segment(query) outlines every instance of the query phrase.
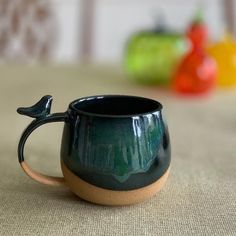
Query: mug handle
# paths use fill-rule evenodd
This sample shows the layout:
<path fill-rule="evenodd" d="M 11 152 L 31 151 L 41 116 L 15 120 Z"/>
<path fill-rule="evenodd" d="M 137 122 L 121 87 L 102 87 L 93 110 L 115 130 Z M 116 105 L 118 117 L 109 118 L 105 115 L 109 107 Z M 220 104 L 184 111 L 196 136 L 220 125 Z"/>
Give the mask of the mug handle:
<path fill-rule="evenodd" d="M 24 131 L 20 139 L 18 147 L 18 159 L 21 166 L 25 173 L 33 179 L 43 184 L 56 186 L 65 185 L 65 181 L 63 177 L 58 177 L 48 176 L 37 172 L 31 169 L 25 161 L 24 154 L 24 147 L 27 140 L 31 133 L 36 129 L 42 125 L 47 123 L 58 122 L 63 122 L 67 121 L 68 117 L 67 113 L 58 113 L 50 114 L 51 107 L 52 101 L 52 96 L 48 95 L 42 97 L 41 100 L 34 105 L 30 107 L 22 107 L 17 109 L 17 112 L 22 115 L 31 116 L 29 117 L 35 118 L 28 126 Z"/>

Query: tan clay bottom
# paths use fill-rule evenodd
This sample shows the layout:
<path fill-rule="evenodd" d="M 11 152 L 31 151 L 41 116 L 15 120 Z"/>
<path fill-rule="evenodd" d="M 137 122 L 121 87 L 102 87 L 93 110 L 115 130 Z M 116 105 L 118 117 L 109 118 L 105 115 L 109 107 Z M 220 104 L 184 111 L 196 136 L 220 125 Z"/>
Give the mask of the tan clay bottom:
<path fill-rule="evenodd" d="M 86 182 L 77 176 L 67 168 L 65 164 L 61 162 L 62 171 L 65 178 L 66 184 L 71 190 L 73 192 L 81 198 L 90 202 L 103 205 L 119 206 L 124 205 L 128 205 L 140 202 L 145 200 L 151 197 L 159 191 L 164 185 L 168 177 L 169 168 L 162 177 L 152 184 L 145 187 L 133 190 L 123 191 L 117 191 L 109 190 L 95 186 Z"/>

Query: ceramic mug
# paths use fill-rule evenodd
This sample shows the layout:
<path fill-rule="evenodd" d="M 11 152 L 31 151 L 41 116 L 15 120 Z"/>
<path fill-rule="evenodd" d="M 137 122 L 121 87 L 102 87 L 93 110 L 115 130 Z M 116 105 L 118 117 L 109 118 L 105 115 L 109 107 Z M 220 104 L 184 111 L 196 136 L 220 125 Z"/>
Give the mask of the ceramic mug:
<path fill-rule="evenodd" d="M 119 95 L 110 95 L 94 96 L 81 98 L 71 102 L 66 112 L 50 114 L 52 100 L 52 96 L 46 95 L 37 103 L 30 107 L 22 108 L 18 108 L 18 113 L 35 118 L 24 131 L 19 142 L 18 151 L 18 155 L 19 161 L 23 169 L 30 177 L 39 182 L 50 185 L 66 185 L 73 192 L 81 198 L 94 203 L 106 205 L 124 205 L 131 204 L 142 201 L 152 196 L 162 188 L 168 176 L 171 156 L 169 135 L 167 125 L 163 118 L 162 109 L 162 105 L 158 102 L 154 100 L 142 97 Z M 24 146 L 27 139 L 32 132 L 41 125 L 52 122 L 64 122 L 64 128 L 61 145 L 61 167 L 64 178 L 43 175 L 31 169 L 27 164 L 24 157 Z"/>

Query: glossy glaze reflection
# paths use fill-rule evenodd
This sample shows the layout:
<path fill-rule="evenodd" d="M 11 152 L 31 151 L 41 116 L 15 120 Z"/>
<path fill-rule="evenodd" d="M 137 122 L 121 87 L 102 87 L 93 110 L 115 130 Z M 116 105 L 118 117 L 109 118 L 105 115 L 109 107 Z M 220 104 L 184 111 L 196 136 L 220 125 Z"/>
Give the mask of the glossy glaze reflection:
<path fill-rule="evenodd" d="M 170 163 L 170 151 L 169 136 L 167 127 L 163 121 L 161 111 L 156 111 L 150 114 L 121 117 L 119 115 L 111 117 L 104 117 L 82 114 L 78 115 L 75 111 L 70 109 L 69 111 L 70 122 L 66 123 L 64 129 L 62 142 L 61 157 L 64 163 L 77 175 L 84 180 L 94 185 L 108 189 L 119 190 L 128 190 L 142 187 L 154 182 L 163 175 L 168 168 Z"/>

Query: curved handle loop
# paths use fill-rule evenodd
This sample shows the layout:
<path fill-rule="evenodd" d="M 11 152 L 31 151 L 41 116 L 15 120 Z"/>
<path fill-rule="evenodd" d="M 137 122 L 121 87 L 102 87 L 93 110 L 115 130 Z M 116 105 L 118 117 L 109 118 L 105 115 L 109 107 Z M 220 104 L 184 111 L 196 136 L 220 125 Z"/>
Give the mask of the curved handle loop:
<path fill-rule="evenodd" d="M 56 186 L 65 185 L 65 183 L 64 178 L 60 177 L 58 177 L 48 176 L 37 172 L 31 169 L 25 161 L 24 158 L 24 150 L 25 144 L 28 138 L 33 131 L 42 125 L 47 123 L 58 122 L 64 122 L 68 119 L 67 113 L 59 113 L 49 114 L 51 109 L 52 97 L 48 95 L 42 98 L 39 102 L 32 106 L 27 108 L 18 108 L 17 111 L 20 114 L 29 116 L 35 118 L 24 131 L 20 139 L 18 147 L 18 158 L 22 168 L 28 176 L 37 181 L 44 184 Z"/>

